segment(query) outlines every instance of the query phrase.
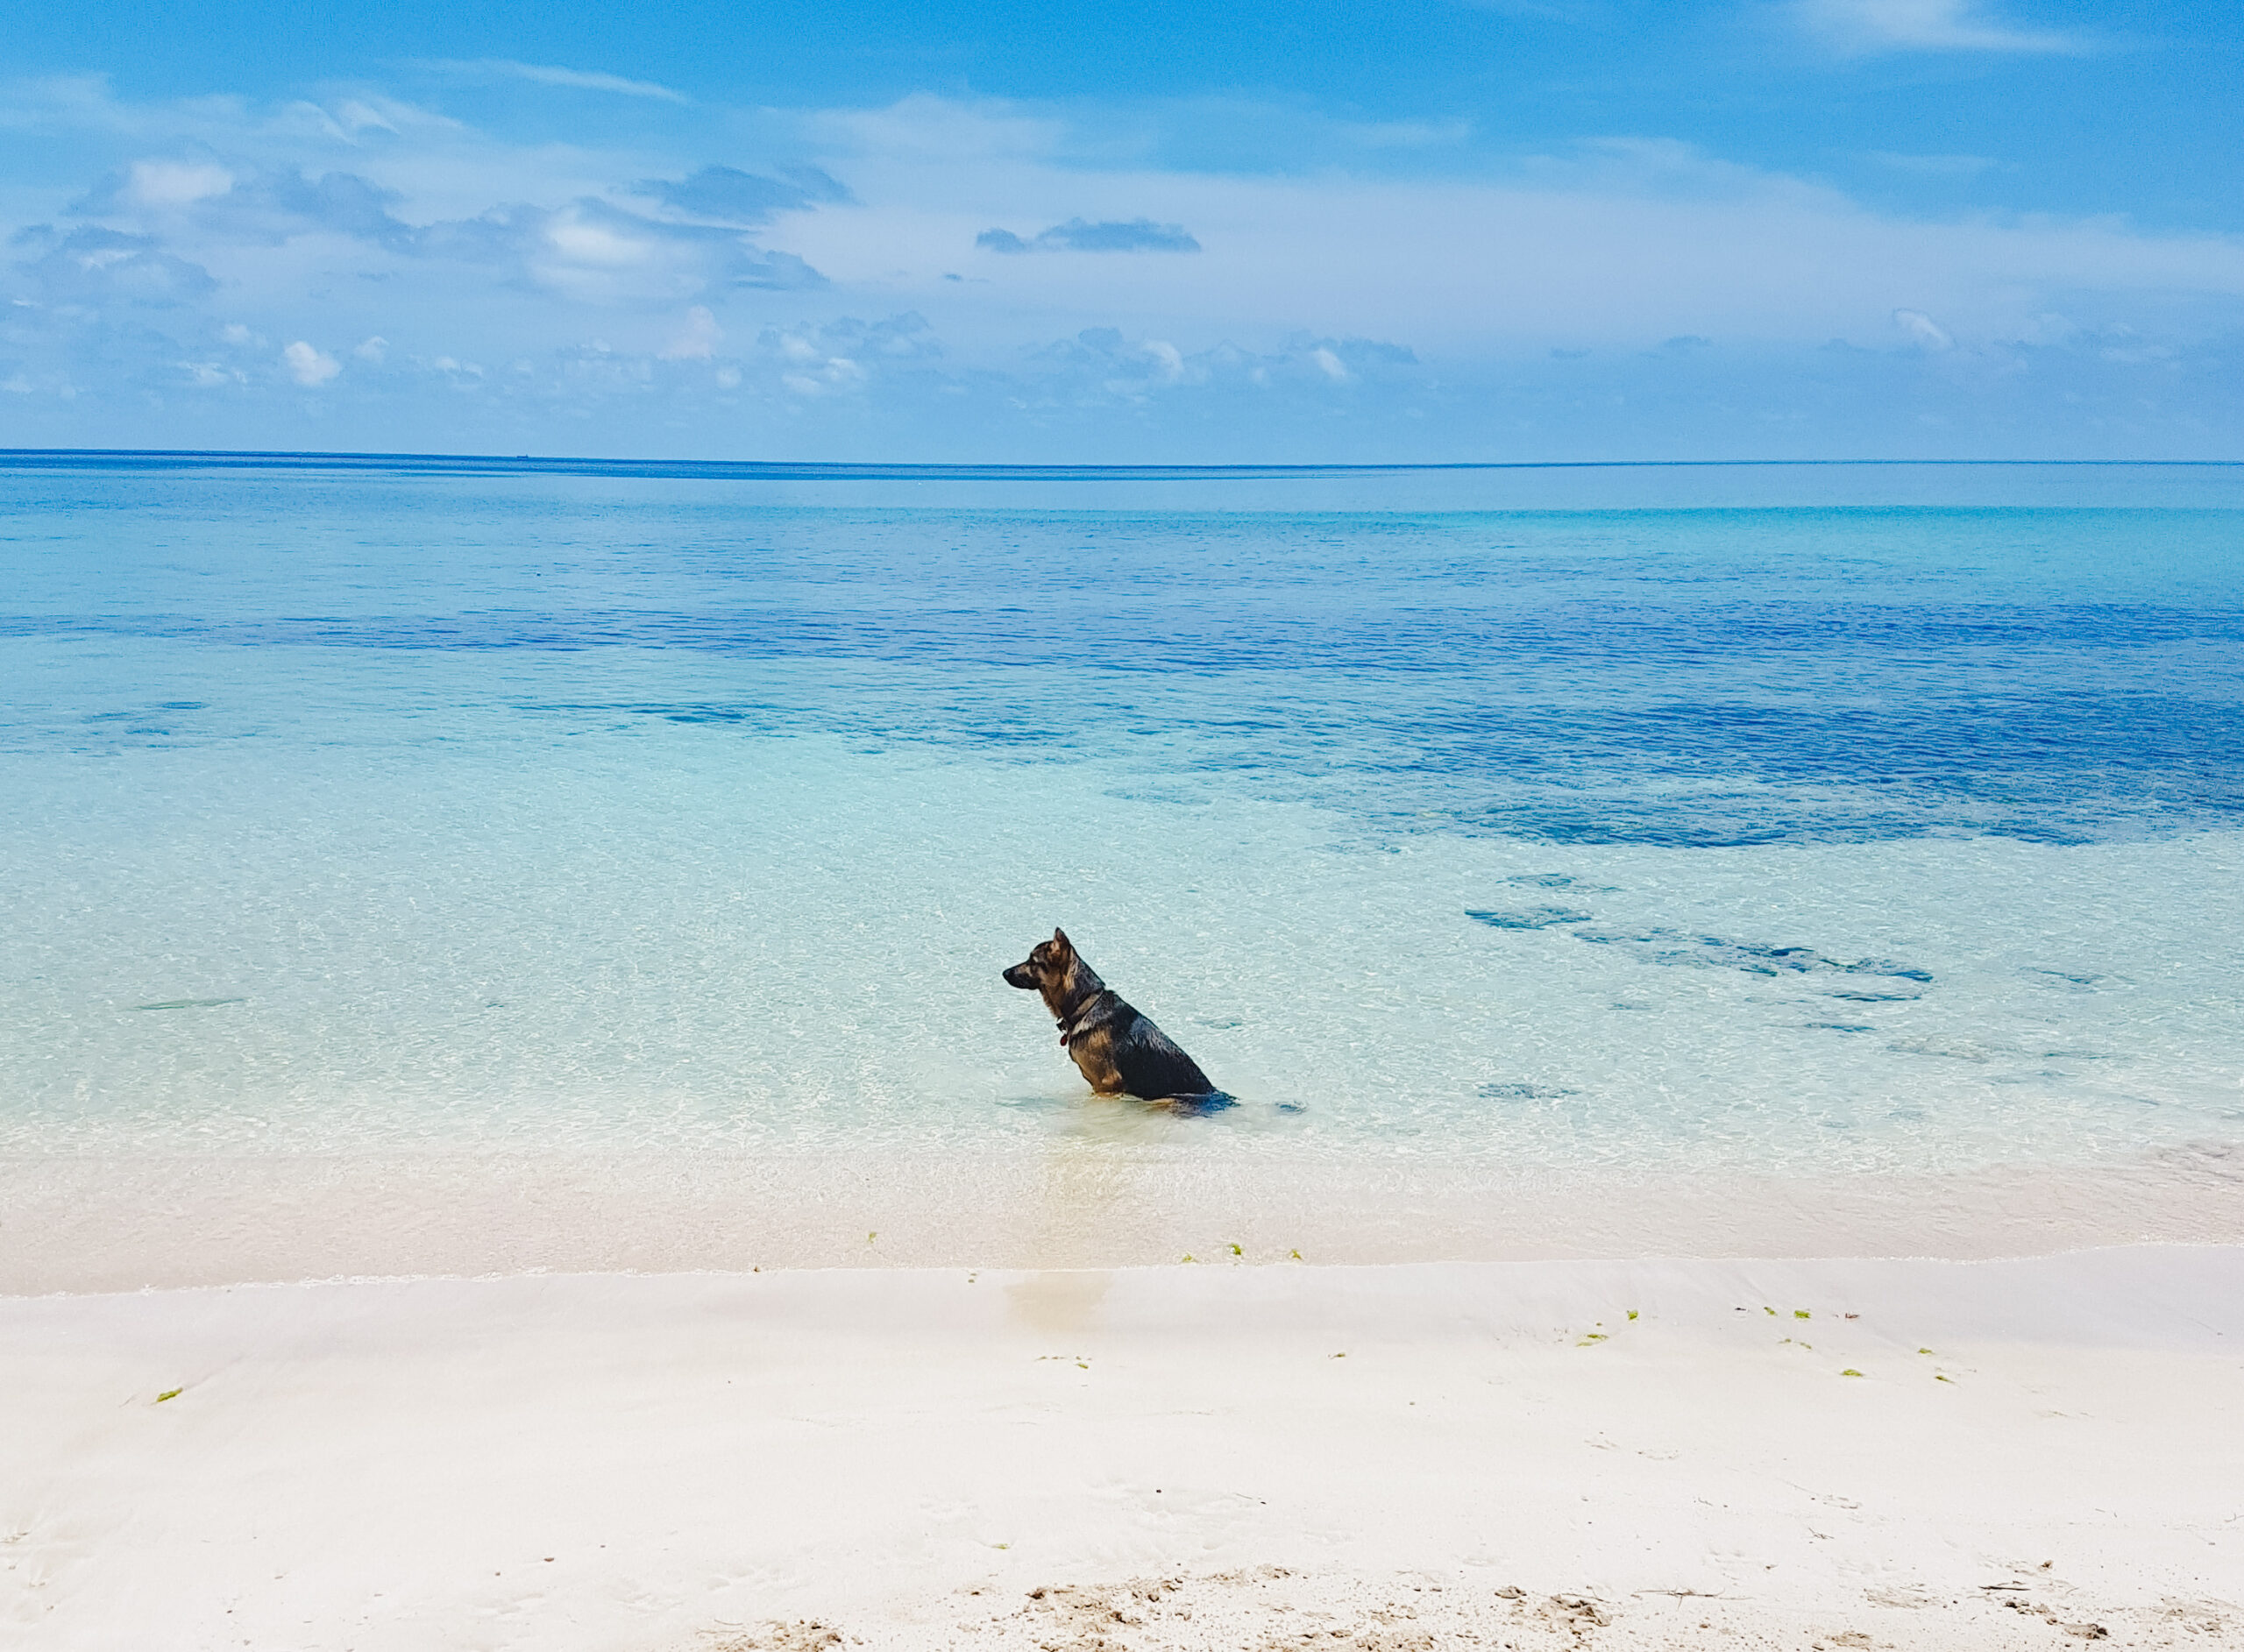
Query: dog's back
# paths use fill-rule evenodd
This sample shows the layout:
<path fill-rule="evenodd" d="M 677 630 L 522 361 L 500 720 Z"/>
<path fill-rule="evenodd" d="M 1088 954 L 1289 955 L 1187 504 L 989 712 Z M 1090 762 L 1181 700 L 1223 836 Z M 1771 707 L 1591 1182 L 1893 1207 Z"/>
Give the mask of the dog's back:
<path fill-rule="evenodd" d="M 1110 991 L 1092 1017 L 1068 1034 L 1067 1048 L 1095 1090 L 1154 1099 L 1207 1095 L 1217 1088 L 1192 1059 L 1148 1017 Z"/>

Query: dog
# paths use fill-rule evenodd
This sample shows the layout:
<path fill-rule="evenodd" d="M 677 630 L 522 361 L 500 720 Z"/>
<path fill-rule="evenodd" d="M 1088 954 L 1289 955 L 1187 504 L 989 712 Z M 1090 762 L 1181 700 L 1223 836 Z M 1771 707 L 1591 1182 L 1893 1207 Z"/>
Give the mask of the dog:
<path fill-rule="evenodd" d="M 1038 942 L 1023 962 L 1004 970 L 1002 978 L 1015 989 L 1037 990 L 1058 1024 L 1062 1042 L 1096 1095 L 1126 1095 L 1149 1101 L 1205 1103 L 1221 1095 L 1193 1060 L 1152 1022 L 1111 990 L 1082 959 L 1062 930 L 1055 929 L 1050 940 Z"/>

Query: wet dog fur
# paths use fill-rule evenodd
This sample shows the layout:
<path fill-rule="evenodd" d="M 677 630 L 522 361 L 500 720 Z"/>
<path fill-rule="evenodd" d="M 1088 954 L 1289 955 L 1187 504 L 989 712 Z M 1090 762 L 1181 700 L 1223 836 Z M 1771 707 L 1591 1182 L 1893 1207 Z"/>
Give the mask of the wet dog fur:
<path fill-rule="evenodd" d="M 1220 1094 L 1191 1058 L 1147 1017 L 1113 992 L 1082 959 L 1062 930 L 1055 929 L 1050 940 L 1038 943 L 1023 962 L 1004 970 L 1003 978 L 1011 987 L 1038 991 L 1059 1025 L 1062 1043 L 1095 1092 L 1102 1095 L 1128 1095 L 1155 1102 L 1204 1103 Z"/>

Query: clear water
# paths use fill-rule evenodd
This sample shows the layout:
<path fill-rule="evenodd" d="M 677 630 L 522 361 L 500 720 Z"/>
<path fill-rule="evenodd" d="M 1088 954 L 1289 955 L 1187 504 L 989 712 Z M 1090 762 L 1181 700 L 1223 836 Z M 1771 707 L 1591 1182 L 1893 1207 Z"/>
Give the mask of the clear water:
<path fill-rule="evenodd" d="M 1011 1152 L 1067 1138 L 1322 1162 L 1493 1156 L 1510 1165 L 1815 1174 L 2095 1160 L 2244 1136 L 2244 513 L 2226 474 L 2067 477 L 2062 502 L 1936 505 L 1925 493 L 2016 499 L 2017 476 L 1915 478 L 1897 503 L 1847 504 L 1891 479 L 1815 479 L 1838 503 L 1743 506 L 1800 479 L 1733 477 L 1728 502 L 1588 508 L 1658 490 L 1639 476 L 1572 478 L 1565 508 L 1470 508 L 1474 497 L 1345 499 L 1279 479 L 1255 491 L 860 487 L 847 495 L 725 479 L 42 469 L 1 473 L 0 1153 Z M 1055 923 L 1239 1100 L 1204 1119 L 1089 1101 L 1039 1007 L 998 976 Z"/>

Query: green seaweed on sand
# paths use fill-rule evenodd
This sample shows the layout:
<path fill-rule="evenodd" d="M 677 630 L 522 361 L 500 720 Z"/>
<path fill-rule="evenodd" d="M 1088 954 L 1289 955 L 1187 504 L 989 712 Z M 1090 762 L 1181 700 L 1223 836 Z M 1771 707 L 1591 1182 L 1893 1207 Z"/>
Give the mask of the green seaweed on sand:
<path fill-rule="evenodd" d="M 1227 1248 L 1232 1256 L 1243 1258 L 1243 1248 L 1236 1243 L 1230 1243 Z"/>
<path fill-rule="evenodd" d="M 1626 1310 L 1627 1319 L 1631 1322 L 1637 1321 L 1639 1316 L 1638 1310 L 1632 1308 Z"/>
<path fill-rule="evenodd" d="M 1860 1378 L 1864 1376 L 1863 1372 L 1857 1369 L 1851 1368 L 1845 1368 L 1840 1373 L 1843 1377 L 1856 1378 Z"/>
<path fill-rule="evenodd" d="M 1809 1310 L 1794 1309 L 1793 1317 L 1801 1320 L 1808 1320 L 1813 1317 Z"/>
<path fill-rule="evenodd" d="M 176 1387 L 159 1394 L 156 1398 L 155 1403 L 162 1403 L 175 1398 L 183 1392 L 183 1387 Z"/>

